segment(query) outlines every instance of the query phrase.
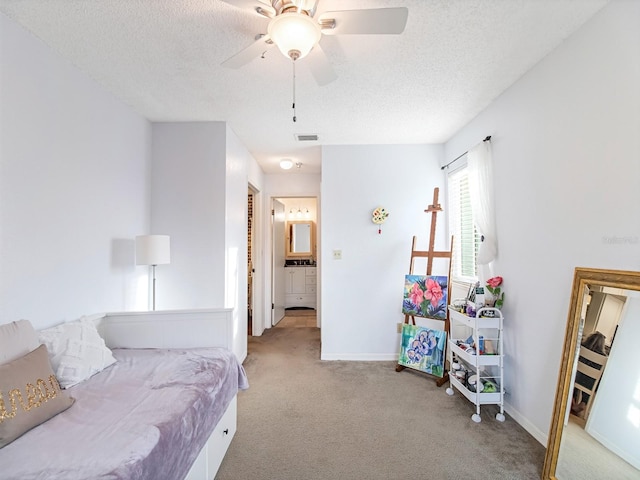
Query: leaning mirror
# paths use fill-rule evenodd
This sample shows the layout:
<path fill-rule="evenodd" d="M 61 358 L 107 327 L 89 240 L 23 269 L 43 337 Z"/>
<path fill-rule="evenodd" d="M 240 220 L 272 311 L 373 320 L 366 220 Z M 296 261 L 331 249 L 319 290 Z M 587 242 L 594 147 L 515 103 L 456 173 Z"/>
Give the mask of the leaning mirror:
<path fill-rule="evenodd" d="M 285 244 L 287 249 L 286 253 L 287 257 L 307 257 L 312 256 L 314 241 L 314 237 L 313 222 L 309 221 L 292 221 L 287 224 Z"/>
<path fill-rule="evenodd" d="M 640 349 L 637 342 L 640 337 L 640 272 L 575 268 L 568 319 L 543 472 L 543 479 L 571 480 L 577 478 L 582 480 L 608 478 L 625 479 L 640 478 L 640 366 Z M 605 345 L 593 346 L 590 341 L 603 337 Z M 601 354 L 592 355 L 595 350 L 600 350 Z"/>

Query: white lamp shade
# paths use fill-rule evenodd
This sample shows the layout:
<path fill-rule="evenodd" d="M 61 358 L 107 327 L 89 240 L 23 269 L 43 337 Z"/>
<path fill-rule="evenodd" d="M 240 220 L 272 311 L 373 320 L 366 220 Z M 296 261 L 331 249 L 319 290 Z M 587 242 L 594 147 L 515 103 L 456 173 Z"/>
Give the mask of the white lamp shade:
<path fill-rule="evenodd" d="M 318 42 L 321 37 L 320 25 L 307 15 L 295 12 L 287 12 L 273 18 L 268 25 L 268 34 L 285 56 L 289 57 L 291 51 L 299 51 L 299 58 L 305 57 Z"/>
<path fill-rule="evenodd" d="M 136 265 L 151 265 L 170 264 L 170 237 L 167 235 L 142 235 L 135 238 L 136 252 Z"/>

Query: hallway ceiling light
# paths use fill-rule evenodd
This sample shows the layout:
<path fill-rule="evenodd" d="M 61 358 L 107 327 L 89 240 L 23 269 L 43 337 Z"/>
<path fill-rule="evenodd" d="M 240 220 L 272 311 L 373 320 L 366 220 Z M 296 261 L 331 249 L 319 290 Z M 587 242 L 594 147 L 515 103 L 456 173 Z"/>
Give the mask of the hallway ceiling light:
<path fill-rule="evenodd" d="M 292 168 L 293 166 L 293 161 L 289 159 L 282 159 L 280 162 L 280 167 L 284 170 L 288 170 Z"/>

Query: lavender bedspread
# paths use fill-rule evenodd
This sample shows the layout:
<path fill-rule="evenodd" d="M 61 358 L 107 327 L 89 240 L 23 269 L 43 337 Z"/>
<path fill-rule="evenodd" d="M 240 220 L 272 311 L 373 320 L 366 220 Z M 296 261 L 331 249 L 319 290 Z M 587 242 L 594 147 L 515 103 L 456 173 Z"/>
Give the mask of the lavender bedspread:
<path fill-rule="evenodd" d="M 238 390 L 248 388 L 245 371 L 231 351 L 218 348 L 175 350 L 147 349 L 143 350 L 113 349 L 117 363 L 82 383 L 68 390 L 77 401 L 69 409 L 35 428 L 0 450 L 0 478 L 22 480 L 45 479 L 83 480 L 112 479 L 178 480 L 183 478 Z"/>

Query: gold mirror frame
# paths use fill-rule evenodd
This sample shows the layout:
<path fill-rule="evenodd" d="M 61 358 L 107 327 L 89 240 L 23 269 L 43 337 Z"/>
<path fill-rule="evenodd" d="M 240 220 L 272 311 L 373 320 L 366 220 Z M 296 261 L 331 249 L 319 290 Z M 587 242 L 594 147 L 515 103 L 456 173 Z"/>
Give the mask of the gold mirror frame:
<path fill-rule="evenodd" d="M 593 286 L 604 286 L 618 288 L 626 290 L 640 290 L 640 272 L 583 268 L 579 267 L 575 269 L 563 350 L 551 424 L 548 439 L 542 478 L 546 480 L 557 480 L 556 471 L 564 424 L 564 418 L 566 413 L 572 386 L 571 379 L 576 352 L 577 340 L 580 324 L 580 317 L 584 295 L 584 290 Z"/>
<path fill-rule="evenodd" d="M 315 249 L 315 231 L 314 222 L 309 220 L 298 220 L 294 221 L 288 221 L 286 226 L 285 235 L 285 258 L 289 259 L 292 258 L 298 258 L 315 257 L 314 253 Z M 293 247 L 294 237 L 294 233 L 293 229 L 299 225 L 309 225 L 309 251 L 296 252 Z"/>

